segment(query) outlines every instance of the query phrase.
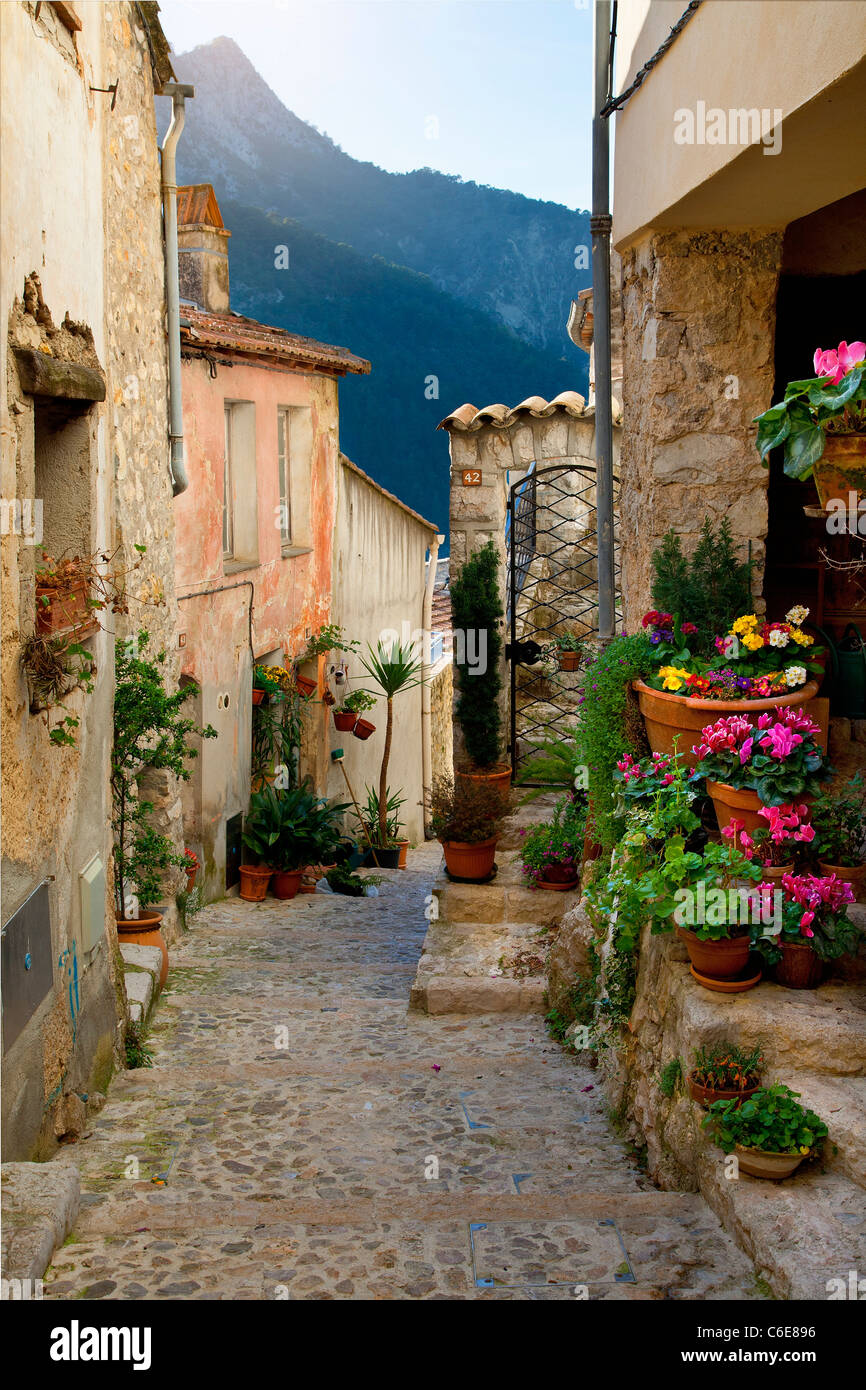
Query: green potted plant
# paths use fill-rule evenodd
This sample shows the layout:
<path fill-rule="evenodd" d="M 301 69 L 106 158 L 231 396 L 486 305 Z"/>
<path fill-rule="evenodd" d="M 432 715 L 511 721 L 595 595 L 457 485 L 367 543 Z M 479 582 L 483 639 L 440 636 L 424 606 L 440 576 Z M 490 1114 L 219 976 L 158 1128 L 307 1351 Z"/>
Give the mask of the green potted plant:
<path fill-rule="evenodd" d="M 333 711 L 334 726 L 341 732 L 355 732 L 357 724 L 364 712 L 372 710 L 377 702 L 374 696 L 363 690 L 357 690 L 346 695 Z M 375 730 L 375 726 L 362 719 L 363 728 L 359 737 L 367 738 Z"/>
<path fill-rule="evenodd" d="M 355 652 L 358 648 L 358 642 L 347 639 L 341 626 L 336 624 L 324 624 L 307 640 L 304 647 L 293 663 L 297 688 L 302 695 L 308 698 L 314 695 L 318 688 L 318 677 L 314 679 L 301 675 L 300 669 L 303 665 L 316 661 L 322 656 L 326 656 L 332 651 Z"/>
<path fill-rule="evenodd" d="M 855 493 L 858 503 L 866 487 L 866 342 L 842 342 L 833 350 L 816 349 L 813 362 L 816 377 L 788 383 L 783 400 L 757 417 L 757 448 L 766 467 L 771 449 L 784 444 L 784 474 L 802 481 L 813 475 L 822 507 L 827 510 L 835 499 L 841 499 L 847 511 L 850 491 Z"/>
<path fill-rule="evenodd" d="M 494 868 L 497 833 L 507 811 L 507 799 L 499 788 L 483 781 L 455 780 L 445 775 L 434 778 L 429 799 L 431 829 L 442 844 L 447 872 L 458 880 L 481 882 L 489 878 Z"/>
<path fill-rule="evenodd" d="M 778 1083 L 758 1090 L 742 1102 L 738 1098 L 715 1101 L 701 1123 L 725 1154 L 736 1153 L 740 1170 L 755 1177 L 779 1180 L 789 1177 L 804 1160 L 818 1156 L 828 1133 L 828 1127 L 815 1113 L 799 1104 L 799 1094 L 783 1084 Z"/>
<path fill-rule="evenodd" d="M 539 824 L 521 831 L 520 857 L 523 875 L 529 887 L 557 891 L 568 891 L 577 887 L 585 825 L 585 808 L 569 794 L 559 799 L 555 807 L 552 822 Z"/>
<path fill-rule="evenodd" d="M 752 933 L 755 947 L 773 968 L 776 982 L 791 988 L 815 988 L 820 983 L 825 963 L 846 955 L 856 955 L 861 938 L 860 931 L 848 917 L 847 907 L 853 900 L 853 891 L 849 883 L 839 881 L 834 876 L 820 877 L 809 874 L 783 876 L 779 882 L 761 883 L 758 893 L 766 900 L 767 908 L 753 926 Z M 775 891 L 781 894 L 781 920 L 778 913 L 769 911 L 770 899 L 776 905 Z"/>
<path fill-rule="evenodd" d="M 381 832 L 378 790 L 367 785 L 366 789 L 367 799 L 366 804 L 357 815 L 363 838 L 369 847 L 363 863 L 380 867 L 399 868 L 405 867 L 409 841 L 402 836 L 403 825 L 399 817 L 400 808 L 405 804 L 405 798 L 388 788 L 387 792 L 385 836 L 383 840 Z"/>
<path fill-rule="evenodd" d="M 724 1042 L 716 1042 L 695 1049 L 693 1065 L 687 1079 L 690 1095 L 699 1104 L 706 1108 L 719 1101 L 734 1101 L 738 1104 L 759 1089 L 763 1070 L 763 1057 L 760 1047 L 748 1048 Z"/>
<path fill-rule="evenodd" d="M 28 682 L 31 713 L 45 712 L 50 742 L 56 746 L 76 747 L 75 732 L 81 721 L 68 711 L 63 699 L 77 689 L 92 693 L 97 675 L 95 660 L 86 646 L 57 633 L 35 632 L 22 644 L 21 665 Z M 51 727 L 51 710 L 63 710 L 63 716 Z"/>
<path fill-rule="evenodd" d="M 323 851 L 340 837 L 336 824 L 347 808 L 346 804 L 329 805 L 324 799 L 316 796 L 307 783 L 292 789 L 278 790 L 270 784 L 251 796 L 243 834 L 244 843 L 260 862 L 257 866 L 241 865 L 241 896 L 248 901 L 264 900 L 270 880 L 274 896 L 280 899 L 292 899 L 298 891 L 304 869 L 309 865 L 318 863 Z"/>
<path fill-rule="evenodd" d="M 584 643 L 578 635 L 572 631 L 567 631 L 555 636 L 553 643 L 558 659 L 559 668 L 564 671 L 577 671 L 584 651 Z"/>
<path fill-rule="evenodd" d="M 255 664 L 253 672 L 252 704 L 256 706 L 262 704 L 267 698 L 276 697 L 281 693 L 281 686 L 279 680 L 271 673 L 271 669 L 259 664 Z"/>
<path fill-rule="evenodd" d="M 816 740 L 820 735 L 820 727 L 798 708 L 783 707 L 760 714 L 755 727 L 741 715 L 727 716 L 705 727 L 694 749 L 697 760 L 695 772 L 707 779 L 707 792 L 713 801 L 720 830 L 736 819 L 751 834 L 761 826 L 761 807 L 781 806 L 807 800 L 818 792 L 820 783 L 832 779 L 833 769 L 824 762 L 822 750 Z"/>
<path fill-rule="evenodd" d="M 367 655 L 361 659 L 363 666 L 386 701 L 386 724 L 385 739 L 379 778 L 378 797 L 378 844 L 384 848 L 388 843 L 388 799 L 387 776 L 392 744 L 394 715 L 393 702 L 398 695 L 422 684 L 422 662 L 409 645 L 405 647 L 395 640 L 388 652 L 380 641 L 376 652 L 368 645 Z"/>
<path fill-rule="evenodd" d="M 639 891 L 646 903 L 654 934 L 670 931 L 674 925 L 687 948 L 695 977 L 702 983 L 721 981 L 741 984 L 744 989 L 757 983 L 760 973 L 740 982 L 748 964 L 751 948 L 750 923 L 758 907 L 748 886 L 759 881 L 760 869 L 731 844 L 707 844 L 702 854 L 686 851 L 684 835 L 672 835 L 665 844 L 661 858 L 639 881 Z"/>
<path fill-rule="evenodd" d="M 154 805 L 140 796 L 140 783 L 149 771 L 166 771 L 185 781 L 192 775 L 186 763 L 198 754 L 190 742 L 190 737 L 216 738 L 216 731 L 182 715 L 183 705 L 198 694 L 197 686 L 190 683 L 171 695 L 166 692 L 163 679 L 164 651 L 149 660 L 145 657 L 150 635 L 141 630 L 134 643 L 117 642 L 115 653 L 115 686 L 110 774 L 114 847 L 114 888 L 117 931 L 126 940 L 159 946 L 163 954 L 162 984 L 168 971 L 168 955 L 159 926 L 163 914 L 147 910 L 160 900 L 163 873 L 173 867 L 186 867 L 185 856 L 176 852 L 169 838 L 156 832 L 150 822 Z"/>
<path fill-rule="evenodd" d="M 467 762 L 465 766 L 456 768 L 458 777 L 489 781 L 505 790 L 510 783 L 511 769 L 503 760 L 500 705 L 502 636 L 499 625 L 504 614 L 499 585 L 500 559 L 491 540 L 468 559 L 450 585 L 453 627 L 459 639 L 455 644 L 454 665 L 458 695 L 455 713 L 462 732 Z"/>
<path fill-rule="evenodd" d="M 866 884 L 866 788 L 859 772 L 839 791 L 822 791 L 813 800 L 810 809 L 810 820 L 814 835 L 812 849 L 817 858 L 820 875 L 824 877 L 831 875 L 851 885 L 856 900 L 861 901 Z"/>

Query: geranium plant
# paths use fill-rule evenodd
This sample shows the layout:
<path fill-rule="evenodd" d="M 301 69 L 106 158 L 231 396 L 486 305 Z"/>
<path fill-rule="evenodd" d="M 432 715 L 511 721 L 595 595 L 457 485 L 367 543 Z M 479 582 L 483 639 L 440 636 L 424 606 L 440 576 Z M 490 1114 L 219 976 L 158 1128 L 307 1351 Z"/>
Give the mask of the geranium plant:
<path fill-rule="evenodd" d="M 817 349 L 814 355 L 815 378 L 788 383 L 783 401 L 771 407 L 757 418 L 757 448 L 766 467 L 770 450 L 784 444 L 784 472 L 793 479 L 804 480 L 810 477 L 814 465 L 823 455 L 827 433 L 866 433 L 866 343 L 841 341 L 836 349 Z"/>
<path fill-rule="evenodd" d="M 820 727 L 797 707 L 781 707 L 774 711 L 762 713 L 753 726 L 743 715 L 728 716 L 703 729 L 700 742 L 692 748 L 698 759 L 696 771 L 699 775 L 734 788 L 753 790 L 765 806 L 783 806 L 817 788 L 817 783 L 831 779 L 834 770 L 824 762 L 822 751 L 815 740 Z"/>
<path fill-rule="evenodd" d="M 585 817 L 585 809 L 569 795 L 558 801 L 550 824 L 540 824 L 521 832 L 522 838 L 520 853 L 523 875 L 530 887 L 535 887 L 548 876 L 548 870 L 555 868 L 565 870 L 570 877 L 577 878 L 581 859 Z"/>
<path fill-rule="evenodd" d="M 345 696 L 338 706 L 340 712 L 350 713 L 360 715 L 375 708 L 377 701 L 373 695 L 363 690 L 356 690 Z"/>
<path fill-rule="evenodd" d="M 722 835 L 735 841 L 747 859 L 757 858 L 764 867 L 780 867 L 791 863 L 797 851 L 797 845 L 814 841 L 815 832 L 808 819 L 809 808 L 804 804 L 792 805 L 762 806 L 757 813 L 767 821 L 767 825 L 749 834 L 745 829 L 744 823 L 735 819 L 722 829 Z"/>
<path fill-rule="evenodd" d="M 777 913 L 764 912 L 753 926 L 753 943 L 770 964 L 776 964 L 781 958 L 781 945 L 785 943 L 807 944 L 821 960 L 832 960 L 846 954 L 856 954 L 861 935 L 858 929 L 847 916 L 847 905 L 855 900 L 851 885 L 831 875 L 824 878 L 809 874 L 797 875 L 787 874 L 782 876 L 780 883 L 762 883 L 757 890 L 758 895 L 767 905 L 781 886 L 782 900 L 781 922 Z"/>
<path fill-rule="evenodd" d="M 757 883 L 761 871 L 732 844 L 709 843 L 702 854 L 687 850 L 684 836 L 673 836 L 666 842 L 662 858 L 640 879 L 639 892 L 647 903 L 653 934 L 670 931 L 676 925 L 687 927 L 702 941 L 724 939 L 743 934 L 748 923 L 739 921 L 751 904 L 743 901 L 740 892 L 742 881 Z"/>
<path fill-rule="evenodd" d="M 709 1110 L 701 1125 L 710 1131 L 719 1147 L 727 1154 L 738 1146 L 763 1152 L 812 1156 L 819 1151 L 828 1133 L 828 1127 L 815 1113 L 799 1104 L 799 1095 L 784 1084 L 778 1083 L 760 1090 L 744 1101 L 737 1099 L 716 1101 Z"/>

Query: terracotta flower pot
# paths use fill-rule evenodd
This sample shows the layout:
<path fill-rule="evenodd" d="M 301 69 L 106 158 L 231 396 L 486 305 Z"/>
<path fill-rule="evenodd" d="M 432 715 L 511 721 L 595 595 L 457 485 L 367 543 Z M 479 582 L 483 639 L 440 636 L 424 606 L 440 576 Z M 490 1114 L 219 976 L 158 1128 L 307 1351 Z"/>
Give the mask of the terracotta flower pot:
<path fill-rule="evenodd" d="M 808 944 L 783 941 L 779 943 L 782 954 L 782 958 L 774 968 L 773 975 L 776 982 L 792 989 L 814 989 L 821 983 L 825 963 L 819 958 Z"/>
<path fill-rule="evenodd" d="M 580 658 L 580 652 L 564 650 L 559 653 L 559 666 L 561 670 L 571 672 L 579 670 Z"/>
<path fill-rule="evenodd" d="M 358 717 L 355 712 L 335 710 L 333 713 L 334 724 L 337 730 L 343 732 L 350 732 L 354 730 Z"/>
<path fill-rule="evenodd" d="M 196 868 L 186 870 L 187 886 L 186 892 L 192 892 L 195 886 L 198 865 Z"/>
<path fill-rule="evenodd" d="M 676 931 L 680 939 L 685 943 L 691 962 L 699 974 L 712 978 L 726 980 L 741 974 L 747 966 L 751 949 L 749 934 L 715 940 L 703 940 L 694 932 L 679 926 Z"/>
<path fill-rule="evenodd" d="M 307 878 L 302 878 L 299 891 L 302 895 L 315 894 L 316 892 L 316 882 Z"/>
<path fill-rule="evenodd" d="M 778 866 L 769 865 L 771 866 L 761 865 L 761 871 L 763 880 L 767 881 L 780 882 L 784 875 L 793 873 L 795 867 L 793 861 L 789 864 Z"/>
<path fill-rule="evenodd" d="M 855 866 L 840 866 L 831 864 L 824 861 L 819 861 L 819 869 L 821 876 L 835 875 L 839 880 L 851 884 L 856 902 L 863 902 L 866 891 L 866 863 Z"/>
<path fill-rule="evenodd" d="M 536 888 L 552 891 L 568 891 L 576 887 L 578 880 L 577 870 L 575 864 L 553 864 L 544 868 L 542 875 L 536 882 Z"/>
<path fill-rule="evenodd" d="M 76 635 L 83 637 L 89 632 L 97 631 L 98 623 L 93 612 L 87 605 L 88 587 L 85 580 L 81 579 L 61 589 L 37 582 L 36 591 L 36 627 L 38 632 L 50 634 L 73 630 Z"/>
<path fill-rule="evenodd" d="M 295 680 L 298 691 L 304 698 L 308 698 L 314 695 L 318 689 L 318 685 L 316 681 L 296 674 Z"/>
<path fill-rule="evenodd" d="M 134 943 L 158 948 L 162 956 L 162 963 L 159 981 L 160 990 L 164 985 L 168 975 L 169 961 L 167 947 L 160 928 L 162 914 L 158 912 L 149 912 L 145 910 L 137 919 L 116 917 L 117 932 L 121 943 Z"/>
<path fill-rule="evenodd" d="M 399 855 L 398 868 L 403 869 L 407 869 L 407 856 L 410 843 L 409 839 L 402 839 L 398 841 L 399 851 Z"/>
<path fill-rule="evenodd" d="M 691 1098 L 706 1109 L 718 1100 L 728 1100 L 737 1099 L 741 1102 L 756 1092 L 761 1086 L 760 1082 L 744 1090 L 717 1089 L 703 1086 L 697 1083 L 690 1074 L 687 1081 Z"/>
<path fill-rule="evenodd" d="M 301 884 L 302 870 L 293 871 L 274 871 L 271 880 L 270 889 L 274 897 L 281 900 L 291 900 L 298 892 Z"/>
<path fill-rule="evenodd" d="M 855 507 L 866 493 L 866 434 L 828 434 L 825 438 L 825 444 L 822 456 L 813 466 L 813 476 L 822 508 L 826 510 L 832 500 L 841 499 L 846 511 L 849 505 L 849 493 L 853 491 L 856 495 Z"/>
<path fill-rule="evenodd" d="M 715 782 L 708 778 L 706 784 L 707 793 L 712 799 L 719 827 L 722 831 L 733 819 L 743 823 L 747 832 L 751 833 L 766 824 L 766 820 L 758 814 L 762 804 L 756 792 L 749 789 L 738 790 L 728 784 Z"/>
<path fill-rule="evenodd" d="M 362 718 L 358 718 L 352 730 L 354 736 L 360 740 L 365 741 L 375 732 L 376 726 Z"/>
<path fill-rule="evenodd" d="M 484 841 L 473 843 L 441 841 L 447 869 L 454 877 L 462 879 L 485 879 L 493 869 L 497 841 L 495 837 Z"/>
<path fill-rule="evenodd" d="M 265 900 L 268 884 L 273 872 L 268 866 L 239 865 L 240 881 L 239 895 L 243 900 L 257 902 Z"/>
<path fill-rule="evenodd" d="M 790 1176 L 802 1162 L 805 1155 L 788 1153 L 781 1153 L 752 1149 L 747 1149 L 737 1144 L 735 1150 L 740 1171 L 755 1177 L 771 1179 L 777 1181 Z"/>
<path fill-rule="evenodd" d="M 674 752 L 674 738 L 678 736 L 677 750 L 682 756 L 683 765 L 692 768 L 697 761 L 692 751 L 693 745 L 698 742 L 701 729 L 730 714 L 741 714 L 755 724 L 760 714 L 782 706 L 804 704 L 818 694 L 818 683 L 812 680 L 796 691 L 773 698 L 735 701 L 726 701 L 687 697 L 671 692 L 654 690 L 639 679 L 633 685 L 644 720 L 648 739 L 653 752 L 669 755 Z"/>
<path fill-rule="evenodd" d="M 489 784 L 505 793 L 510 789 L 512 772 L 510 767 L 500 768 L 478 771 L 456 770 L 456 777 L 461 779 Z"/>
<path fill-rule="evenodd" d="M 266 692 L 262 689 L 257 688 L 253 688 L 252 693 L 252 704 L 255 706 L 261 705 L 263 701 Z"/>

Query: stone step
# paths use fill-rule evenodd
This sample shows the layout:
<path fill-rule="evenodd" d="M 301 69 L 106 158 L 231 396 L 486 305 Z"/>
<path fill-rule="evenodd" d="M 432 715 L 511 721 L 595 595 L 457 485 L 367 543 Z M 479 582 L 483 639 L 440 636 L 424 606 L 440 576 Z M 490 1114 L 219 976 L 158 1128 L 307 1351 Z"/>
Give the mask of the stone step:
<path fill-rule="evenodd" d="M 557 924 L 566 912 L 577 905 L 581 896 L 578 890 L 563 892 L 536 890 L 524 886 L 524 879 L 511 865 L 490 883 L 481 885 L 453 883 L 443 875 L 434 880 L 433 892 L 438 899 L 439 919 L 455 923 L 477 923 L 494 924 L 505 921 L 533 923 L 540 926 Z"/>
<path fill-rule="evenodd" d="M 814 1111 L 827 1125 L 830 1132 L 830 1141 L 826 1148 L 824 1163 L 827 1169 L 837 1171 L 847 1179 L 862 1188 L 866 1188 L 866 1148 L 862 1139 L 866 1131 L 866 1077 L 816 1075 L 812 1072 L 786 1070 L 784 1076 L 769 1078 L 782 1081 L 801 1096 L 801 1103 Z"/>

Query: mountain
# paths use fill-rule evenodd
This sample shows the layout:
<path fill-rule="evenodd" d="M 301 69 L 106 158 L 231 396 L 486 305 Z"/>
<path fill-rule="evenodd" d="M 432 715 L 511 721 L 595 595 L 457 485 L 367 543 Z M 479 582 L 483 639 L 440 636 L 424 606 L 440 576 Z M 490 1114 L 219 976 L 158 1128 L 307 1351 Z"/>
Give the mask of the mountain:
<path fill-rule="evenodd" d="M 514 404 L 532 393 L 549 397 L 568 387 L 586 392 L 587 357 L 569 341 L 565 328 L 571 298 L 590 282 L 590 272 L 574 270 L 575 246 L 590 246 L 588 214 L 468 182 L 427 169 L 397 175 L 353 158 L 285 107 L 233 41 L 222 38 L 171 59 L 179 80 L 195 85 L 178 151 L 179 180 L 213 184 L 229 230 L 232 308 L 263 321 L 346 346 L 372 360 L 372 377 L 346 380 L 341 386 L 341 433 L 343 450 L 411 505 L 447 530 L 447 439 L 434 431 L 437 420 L 463 402 Z M 290 269 L 275 269 L 275 246 L 289 246 Z M 163 130 L 168 121 L 167 100 L 157 102 Z M 438 377 L 438 398 L 426 379 Z"/>

